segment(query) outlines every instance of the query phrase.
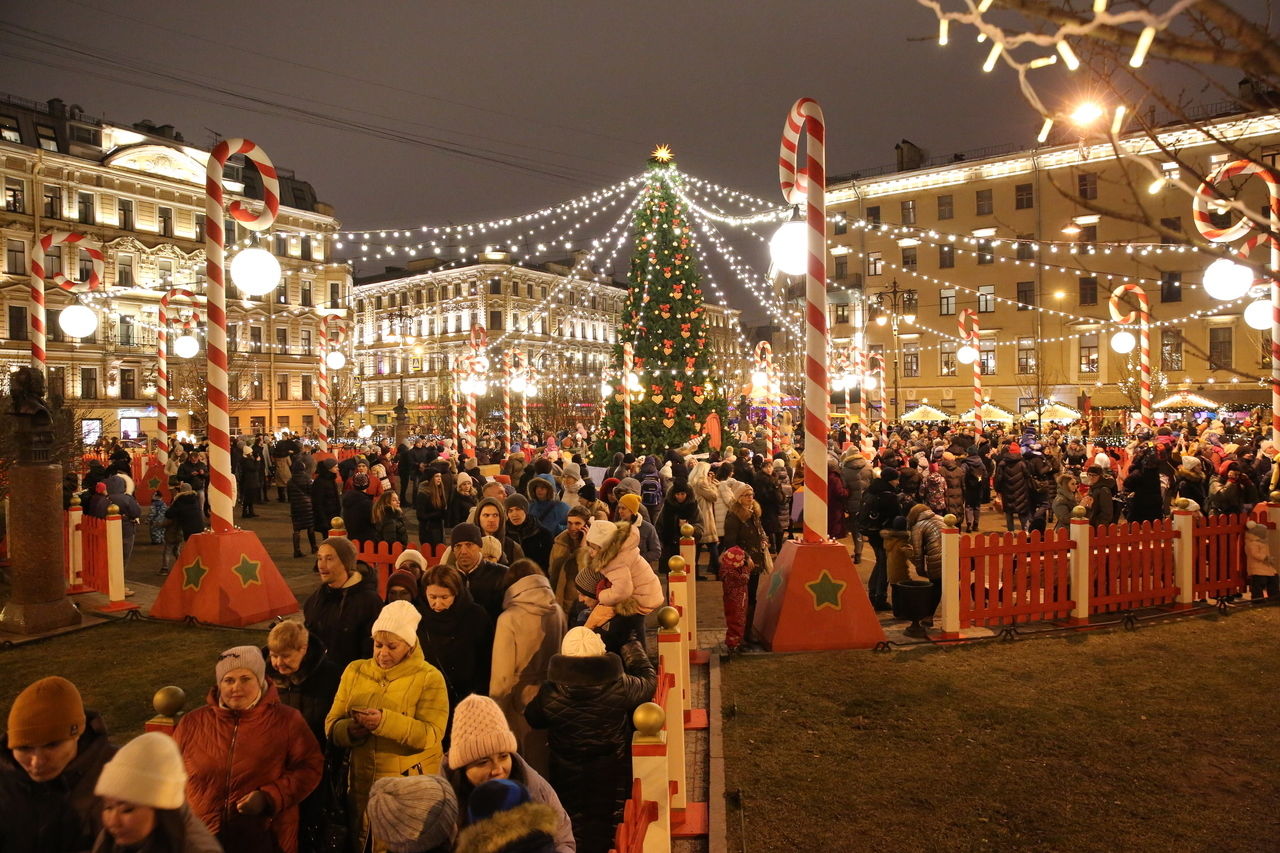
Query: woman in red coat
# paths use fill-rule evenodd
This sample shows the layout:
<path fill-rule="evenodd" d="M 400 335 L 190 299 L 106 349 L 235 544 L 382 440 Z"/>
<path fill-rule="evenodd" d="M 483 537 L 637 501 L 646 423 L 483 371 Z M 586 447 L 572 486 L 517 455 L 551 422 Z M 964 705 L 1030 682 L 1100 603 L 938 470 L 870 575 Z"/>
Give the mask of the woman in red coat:
<path fill-rule="evenodd" d="M 208 696 L 206 705 L 184 716 L 173 733 L 188 771 L 187 801 L 227 850 L 243 853 L 278 850 L 294 853 L 298 850 L 298 804 L 319 784 L 323 770 L 323 755 L 314 735 L 299 712 L 280 703 L 275 686 L 265 681 L 265 660 L 256 646 L 239 646 L 221 653 L 216 666 L 217 683 Z"/>

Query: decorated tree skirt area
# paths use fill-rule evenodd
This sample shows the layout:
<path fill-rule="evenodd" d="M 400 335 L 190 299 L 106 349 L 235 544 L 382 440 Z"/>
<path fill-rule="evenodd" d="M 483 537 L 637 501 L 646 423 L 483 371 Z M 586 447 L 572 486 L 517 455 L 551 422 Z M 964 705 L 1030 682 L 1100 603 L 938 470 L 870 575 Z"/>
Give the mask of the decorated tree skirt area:
<path fill-rule="evenodd" d="M 1268 722 L 1280 684 L 1280 671 L 1272 665 L 1280 646 L 1280 607 L 1262 607 L 1216 616 L 1166 622 L 1136 631 L 1088 632 L 1063 638 L 981 643 L 947 649 L 925 646 L 884 654 L 860 651 L 743 656 L 723 666 L 723 707 L 734 710 L 724 726 L 730 850 L 1003 850 L 1254 851 L 1275 849 L 1278 828 L 1273 806 L 1280 791 L 1280 741 L 1270 735 Z"/>

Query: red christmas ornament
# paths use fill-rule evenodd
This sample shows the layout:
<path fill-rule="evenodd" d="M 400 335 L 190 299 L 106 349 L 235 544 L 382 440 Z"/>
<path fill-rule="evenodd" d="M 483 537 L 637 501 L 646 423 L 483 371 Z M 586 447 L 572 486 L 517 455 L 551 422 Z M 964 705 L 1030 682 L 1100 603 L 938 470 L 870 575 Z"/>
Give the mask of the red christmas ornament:
<path fill-rule="evenodd" d="M 691 337 L 691 324 L 687 323 L 682 323 L 680 333 L 682 337 L 687 338 Z"/>

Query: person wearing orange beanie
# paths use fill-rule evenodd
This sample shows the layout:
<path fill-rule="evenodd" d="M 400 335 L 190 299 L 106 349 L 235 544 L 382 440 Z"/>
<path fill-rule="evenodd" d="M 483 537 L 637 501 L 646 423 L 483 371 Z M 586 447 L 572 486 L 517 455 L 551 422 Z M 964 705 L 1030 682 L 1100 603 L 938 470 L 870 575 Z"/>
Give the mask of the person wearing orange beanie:
<path fill-rule="evenodd" d="M 6 732 L 0 740 L 0 851 L 80 851 L 90 849 L 102 827 L 99 800 L 93 791 L 103 767 L 115 752 L 99 713 L 85 710 L 78 688 L 64 677 L 50 676 L 30 684 L 17 696 L 9 712 Z"/>

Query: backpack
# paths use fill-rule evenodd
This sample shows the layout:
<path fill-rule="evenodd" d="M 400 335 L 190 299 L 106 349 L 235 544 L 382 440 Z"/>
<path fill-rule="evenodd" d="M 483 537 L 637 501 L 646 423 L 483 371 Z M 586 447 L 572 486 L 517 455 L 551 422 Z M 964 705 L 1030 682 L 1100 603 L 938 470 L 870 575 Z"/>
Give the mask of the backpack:
<path fill-rule="evenodd" d="M 866 499 L 858 512 L 856 521 L 860 532 L 875 532 L 885 528 L 891 520 L 883 517 L 883 513 L 878 501 L 873 499 Z"/>
<path fill-rule="evenodd" d="M 655 509 L 661 507 L 664 497 L 660 476 L 651 476 L 644 479 L 641 485 L 641 501 L 644 506 Z"/>

